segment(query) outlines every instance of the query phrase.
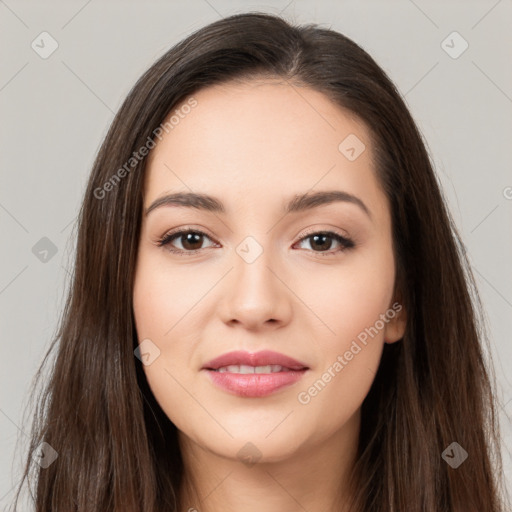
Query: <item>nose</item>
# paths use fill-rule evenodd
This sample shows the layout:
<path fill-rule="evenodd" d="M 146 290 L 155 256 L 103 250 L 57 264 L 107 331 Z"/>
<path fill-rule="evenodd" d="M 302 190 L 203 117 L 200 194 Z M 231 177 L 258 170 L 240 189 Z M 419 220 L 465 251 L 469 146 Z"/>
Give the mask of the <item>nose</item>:
<path fill-rule="evenodd" d="M 233 326 L 239 325 L 253 331 L 279 328 L 289 323 L 292 315 L 293 293 L 286 284 L 286 280 L 280 271 L 275 259 L 270 258 L 270 250 L 265 250 L 254 262 L 247 262 L 237 254 L 234 255 L 234 267 L 225 282 L 219 309 L 223 321 L 227 324 Z"/>

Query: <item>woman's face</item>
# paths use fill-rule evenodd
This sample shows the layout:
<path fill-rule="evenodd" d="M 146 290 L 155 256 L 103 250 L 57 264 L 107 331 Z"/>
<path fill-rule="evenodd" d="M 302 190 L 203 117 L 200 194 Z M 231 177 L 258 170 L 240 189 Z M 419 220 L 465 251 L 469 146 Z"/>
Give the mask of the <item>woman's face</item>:
<path fill-rule="evenodd" d="M 186 439 L 220 456 L 276 461 L 357 431 L 360 407 L 374 379 L 385 341 L 392 342 L 403 337 L 404 313 L 393 297 L 395 278 L 389 205 L 374 173 L 368 129 L 318 92 L 273 81 L 214 86 L 199 91 L 187 107 L 173 109 L 174 119 L 148 157 L 145 186 L 144 214 L 135 279 L 133 307 L 146 378 L 159 404 Z M 300 362 L 297 368 L 274 354 L 260 359 L 252 354 L 269 350 Z M 232 351 L 245 351 L 245 359 L 238 356 L 209 365 L 212 360 Z M 331 201 L 303 199 L 321 193 L 331 193 Z M 183 234 L 167 238 L 167 244 L 160 246 L 158 241 L 183 229 Z M 192 193 L 210 196 L 215 200 L 193 199 Z M 180 199 L 159 200 L 173 194 L 187 194 Z"/>

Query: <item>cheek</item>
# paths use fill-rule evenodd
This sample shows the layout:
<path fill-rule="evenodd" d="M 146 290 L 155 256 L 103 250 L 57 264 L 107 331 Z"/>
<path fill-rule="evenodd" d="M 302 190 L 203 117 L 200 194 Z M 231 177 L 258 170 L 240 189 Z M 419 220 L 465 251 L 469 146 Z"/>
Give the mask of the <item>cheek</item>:
<path fill-rule="evenodd" d="M 388 309 L 392 300 L 394 284 L 394 259 L 391 251 L 387 249 L 380 250 L 370 249 L 362 256 L 352 257 L 334 271 L 332 267 L 309 273 L 310 277 L 298 278 L 294 290 L 317 316 L 323 324 L 323 328 L 319 327 L 318 332 L 329 346 L 343 351 L 359 334 L 363 339 L 366 329 L 371 328 Z M 383 327 L 379 321 L 378 328 L 379 334 L 376 338 L 383 339 Z"/>
<path fill-rule="evenodd" d="M 393 317 L 389 312 L 394 286 L 394 261 L 392 251 L 385 249 L 381 251 L 372 249 L 352 264 L 341 267 L 334 279 L 332 273 L 315 274 L 315 285 L 322 293 L 313 294 L 305 289 L 313 283 L 303 282 L 304 288 L 299 292 L 308 297 L 307 303 L 322 321 L 323 326 L 317 328 L 319 334 L 315 348 L 318 352 L 319 365 L 300 389 L 296 400 L 317 422 L 318 433 L 333 430 L 346 421 L 360 407 L 374 380 L 383 350 L 385 320 Z"/>
<path fill-rule="evenodd" d="M 336 361 L 325 367 L 325 372 L 317 374 L 310 381 L 305 383 L 297 395 L 296 417 L 307 423 L 312 439 L 319 441 L 329 438 L 349 423 L 351 418 L 358 414 L 362 404 L 371 387 L 375 377 L 370 365 L 375 366 L 380 358 L 382 346 L 375 345 L 368 350 L 364 348 L 349 361 Z"/>
<path fill-rule="evenodd" d="M 194 373 L 189 370 L 193 366 L 192 356 L 204 327 L 199 325 L 200 317 L 195 312 L 194 307 L 200 298 L 205 295 L 212 285 L 207 278 L 203 279 L 193 273 L 174 270 L 168 265 L 163 267 L 159 259 L 141 253 L 136 270 L 133 294 L 133 310 L 139 344 L 150 340 L 149 345 L 158 355 L 151 359 L 151 363 L 143 366 L 150 389 L 160 405 L 172 422 L 180 429 L 186 426 L 181 424 L 188 416 L 187 411 L 192 407 L 186 390 L 192 389 L 191 377 Z"/>
<path fill-rule="evenodd" d="M 187 326 L 187 332 L 193 332 L 198 319 L 194 309 L 202 297 L 205 296 L 218 278 L 217 274 L 213 274 L 207 270 L 200 272 L 189 269 L 181 269 L 176 265 L 170 265 L 161 256 L 142 253 L 139 259 L 135 276 L 133 299 L 134 315 L 139 339 L 153 336 L 166 345 L 176 332 Z"/>

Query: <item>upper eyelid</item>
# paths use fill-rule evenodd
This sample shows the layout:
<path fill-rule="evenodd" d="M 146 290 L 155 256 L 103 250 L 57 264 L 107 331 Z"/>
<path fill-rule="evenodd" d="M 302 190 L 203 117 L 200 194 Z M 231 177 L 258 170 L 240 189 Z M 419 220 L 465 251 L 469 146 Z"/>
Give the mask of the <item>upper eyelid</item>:
<path fill-rule="evenodd" d="M 340 236 L 343 238 L 349 239 L 351 238 L 349 234 L 347 233 L 339 233 L 335 230 L 331 228 L 332 229 L 326 229 L 310 228 L 303 232 L 300 237 L 299 240 L 301 240 L 305 238 L 314 234 L 324 233 L 325 234 L 332 234 Z M 339 230 L 342 231 L 344 230 Z"/>

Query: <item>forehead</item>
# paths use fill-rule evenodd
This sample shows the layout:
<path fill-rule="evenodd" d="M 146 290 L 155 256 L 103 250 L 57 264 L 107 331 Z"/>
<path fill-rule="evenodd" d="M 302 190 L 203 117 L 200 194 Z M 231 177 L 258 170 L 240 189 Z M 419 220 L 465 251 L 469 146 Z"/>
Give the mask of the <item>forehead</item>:
<path fill-rule="evenodd" d="M 173 118 L 172 127 L 149 154 L 146 172 L 145 205 L 163 193 L 173 191 L 198 191 L 246 202 L 254 201 L 270 203 L 273 196 L 279 197 L 318 188 L 342 188 L 350 192 L 367 197 L 369 202 L 379 199 L 380 192 L 373 168 L 370 134 L 363 122 L 331 101 L 328 97 L 318 91 L 277 80 L 253 80 L 245 83 L 228 83 L 205 88 L 194 94 L 195 106 L 191 108 L 182 108 L 190 98 L 173 108 L 167 119 Z M 347 139 L 359 154 L 356 159 L 346 158 Z"/>

